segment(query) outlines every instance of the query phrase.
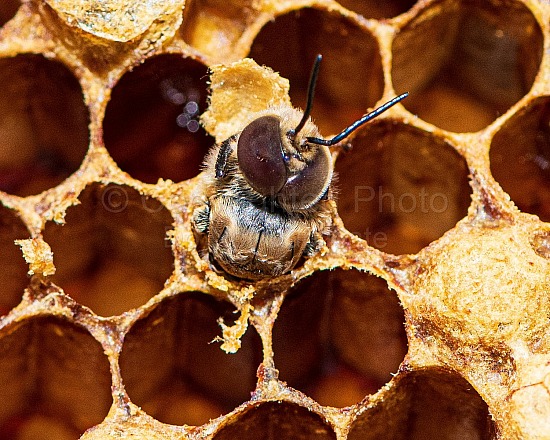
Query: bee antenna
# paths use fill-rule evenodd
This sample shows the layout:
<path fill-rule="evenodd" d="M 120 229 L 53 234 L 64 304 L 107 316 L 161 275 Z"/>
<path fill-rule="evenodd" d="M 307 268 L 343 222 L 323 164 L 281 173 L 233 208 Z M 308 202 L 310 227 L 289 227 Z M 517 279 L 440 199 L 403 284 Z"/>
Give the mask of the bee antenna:
<path fill-rule="evenodd" d="M 316 84 L 320 66 L 320 63 L 322 59 L 322 55 L 318 54 L 315 59 L 312 68 L 309 80 L 308 87 L 307 101 L 305 110 L 302 118 L 298 125 L 293 129 L 289 130 L 288 134 L 291 136 L 295 136 L 301 131 L 305 124 L 311 112 L 315 91 Z"/>
<path fill-rule="evenodd" d="M 340 133 L 331 139 L 326 139 L 311 137 L 307 137 L 308 142 L 320 145 L 329 146 L 333 146 L 350 135 L 354 131 L 367 122 L 378 116 L 408 96 L 408 91 L 392 99 L 356 121 L 346 128 Z"/>

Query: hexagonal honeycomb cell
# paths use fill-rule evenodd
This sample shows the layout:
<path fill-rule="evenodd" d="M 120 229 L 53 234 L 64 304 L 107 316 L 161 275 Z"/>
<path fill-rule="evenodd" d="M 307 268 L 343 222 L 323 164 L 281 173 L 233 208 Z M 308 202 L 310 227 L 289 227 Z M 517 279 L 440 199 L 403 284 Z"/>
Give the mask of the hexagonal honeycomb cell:
<path fill-rule="evenodd" d="M 0 439 L 336 439 L 550 439 L 550 142 L 550 3 L 540 0 L 299 1 L 136 0 L 4 0 L 0 5 L 0 197 Z M 409 97 L 331 148 L 335 176 L 325 202 L 329 218 L 318 246 L 286 273 L 251 281 L 220 271 L 197 224 L 196 213 L 213 189 L 205 161 L 210 151 L 273 106 L 306 108 L 311 65 L 317 53 L 323 55 L 311 114 L 322 138 L 330 138 L 377 106 L 406 91 Z"/>

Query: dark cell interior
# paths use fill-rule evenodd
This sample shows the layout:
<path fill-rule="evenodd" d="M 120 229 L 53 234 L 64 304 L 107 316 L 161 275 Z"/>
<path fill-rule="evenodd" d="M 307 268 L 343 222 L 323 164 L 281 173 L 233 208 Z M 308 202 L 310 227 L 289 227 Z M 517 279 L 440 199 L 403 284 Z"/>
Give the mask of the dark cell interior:
<path fill-rule="evenodd" d="M 131 329 L 125 339 L 120 361 L 122 377 L 127 391 L 132 401 L 143 408 L 150 415 L 163 422 L 178 425 L 200 425 L 229 411 L 249 399 L 256 386 L 256 372 L 262 360 L 262 350 L 260 338 L 251 327 L 242 339 L 242 346 L 236 354 L 227 354 L 220 349 L 220 342 L 212 342 L 222 334 L 218 322 L 219 317 L 230 325 L 236 318 L 235 308 L 204 294 L 194 293 L 182 293 L 176 297 L 162 302 L 147 316 L 139 320 Z"/>
<path fill-rule="evenodd" d="M 104 123 L 104 139 L 106 148 L 122 170 L 127 172 L 133 177 L 148 183 L 156 183 L 159 178 L 170 179 L 177 182 L 196 176 L 199 172 L 206 152 L 213 143 L 213 139 L 207 135 L 199 123 L 200 114 L 206 109 L 207 87 L 207 68 L 201 63 L 190 58 L 185 58 L 180 55 L 161 55 L 149 59 L 141 65 L 126 73 L 114 87 L 110 101 L 107 107 Z"/>
<path fill-rule="evenodd" d="M 0 266 L 0 316 L 6 314 L 22 300 L 23 292 L 29 281 L 27 274 L 28 267 L 23 258 L 22 250 L 14 242 L 14 240 L 29 238 L 29 232 L 16 214 L 12 211 L 4 206 L 0 206 L 0 258 L 2 262 Z"/>
<path fill-rule="evenodd" d="M 531 12 L 520 1 L 484 2 L 442 0 L 424 9 L 420 15 L 403 29 L 394 39 L 392 78 L 395 90 L 399 93 L 409 91 L 411 96 L 404 104 L 406 108 L 423 119 L 443 129 L 458 132 L 471 132 L 481 130 L 506 111 L 529 91 L 535 79 L 543 55 L 543 37 L 541 29 Z"/>
<path fill-rule="evenodd" d="M 279 370 L 281 380 L 302 391 L 323 405 L 343 407 L 358 403 L 366 396 L 374 393 L 395 374 L 407 351 L 407 342 L 404 327 L 404 315 L 396 296 L 390 291 L 384 281 L 371 275 L 354 270 L 347 271 L 337 270 L 316 273 L 298 284 L 288 295 L 275 323 L 273 331 L 273 343 L 275 367 Z"/>
<path fill-rule="evenodd" d="M 312 114 L 314 120 L 320 128 L 323 135 L 335 134 L 360 117 L 381 98 L 384 84 L 379 48 L 375 39 L 368 31 L 352 20 L 339 15 L 307 8 L 278 17 L 265 25 L 254 41 L 249 56 L 261 65 L 266 65 L 272 68 L 290 81 L 290 95 L 293 105 L 304 109 L 307 95 L 307 87 L 311 69 L 316 54 L 323 55 L 316 91 Z"/>
<path fill-rule="evenodd" d="M 0 26 L 2 26 L 12 18 L 14 17 L 18 9 L 21 4 L 21 0 L 4 0 L 0 5 Z"/>
<path fill-rule="evenodd" d="M 456 439 L 489 440 L 496 438 L 495 427 L 488 412 L 488 407 L 471 385 L 458 375 L 442 370 L 428 369 L 400 375 L 396 378 L 392 391 L 375 405 L 361 413 L 352 424 L 348 437 L 349 440 L 372 440 L 377 439 L 400 440 L 427 440 L 431 439 L 452 440 Z"/>
<path fill-rule="evenodd" d="M 109 363 L 100 344 L 87 332 L 81 328 L 57 318 L 34 318 L 7 331 L 3 331 L 4 336 L 0 340 L 0 431 L 0 439 L 44 439 L 69 440 L 78 438 L 85 430 L 99 423 L 106 417 L 112 402 L 111 391 L 111 377 Z"/>
<path fill-rule="evenodd" d="M 339 3 L 343 6 L 367 18 L 381 19 L 394 17 L 409 10 L 416 2 L 416 0 L 340 0 Z"/>
<path fill-rule="evenodd" d="M 52 281 L 62 287 L 66 293 L 101 316 L 117 315 L 133 308 L 141 306 L 162 289 L 165 282 L 173 271 L 173 256 L 166 234 L 172 227 L 172 216 L 158 201 L 141 195 L 128 186 L 93 184 L 84 190 L 79 199 L 82 204 L 68 208 L 65 218 L 66 223 L 61 225 L 50 222 L 45 227 L 44 238 L 54 252 L 54 263 L 57 269 Z"/>
<path fill-rule="evenodd" d="M 494 137 L 491 145 L 490 154 L 491 171 L 494 177 L 520 209 L 525 212 L 538 215 L 540 219 L 546 222 L 550 221 L 550 98 L 541 98 L 534 101 L 526 108 L 514 115 Z"/>
<path fill-rule="evenodd" d="M 314 439 L 319 440 L 327 440 L 336 439 L 336 435 L 330 426 L 318 415 L 303 407 L 286 402 L 268 402 L 255 406 L 218 431 L 212 439 L 217 440 L 232 440 L 236 439 L 247 440 L 255 440 L 259 438 L 267 439 L 302 440 Z"/>
<path fill-rule="evenodd" d="M 89 116 L 78 81 L 64 65 L 39 55 L 19 55 L 15 57 L 0 59 L 0 77 L 4 83 L 0 95 L 0 190 L 20 196 L 36 194 L 57 185 L 78 169 L 87 151 L 89 142 Z"/>
<path fill-rule="evenodd" d="M 362 129 L 352 143 L 352 151 L 341 153 L 336 163 L 338 195 L 338 211 L 347 229 L 373 246 L 385 252 L 396 254 L 416 253 L 431 242 L 440 237 L 466 215 L 470 201 L 471 189 L 468 183 L 468 169 L 465 160 L 446 142 L 430 134 L 392 121 L 373 123 Z"/>

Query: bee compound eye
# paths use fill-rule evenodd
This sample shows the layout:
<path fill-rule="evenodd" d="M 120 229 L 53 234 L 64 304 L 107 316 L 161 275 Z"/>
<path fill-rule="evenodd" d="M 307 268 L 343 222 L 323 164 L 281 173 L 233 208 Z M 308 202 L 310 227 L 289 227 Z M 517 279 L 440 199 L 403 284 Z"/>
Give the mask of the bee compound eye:
<path fill-rule="evenodd" d="M 290 178 L 278 196 L 280 202 L 297 209 L 306 209 L 322 198 L 331 182 L 333 170 L 332 161 L 328 147 L 319 147 L 313 159 L 298 173 Z"/>
<path fill-rule="evenodd" d="M 240 134 L 237 146 L 237 155 L 239 167 L 246 180 L 254 190 L 265 196 L 274 195 L 280 191 L 287 181 L 288 173 L 283 156 L 283 142 L 281 137 L 280 120 L 274 116 L 263 116 L 251 122 Z"/>

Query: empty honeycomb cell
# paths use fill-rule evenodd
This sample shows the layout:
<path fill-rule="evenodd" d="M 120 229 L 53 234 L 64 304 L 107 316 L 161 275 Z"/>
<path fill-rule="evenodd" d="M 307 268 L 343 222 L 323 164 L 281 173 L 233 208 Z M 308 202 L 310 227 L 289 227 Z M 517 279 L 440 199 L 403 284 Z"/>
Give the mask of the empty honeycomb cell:
<path fill-rule="evenodd" d="M 7 208 L 0 205 L 0 256 L 2 260 L 0 267 L 0 316 L 6 314 L 22 300 L 23 292 L 29 281 L 27 275 L 28 267 L 22 257 L 21 250 L 15 245 L 14 240 L 19 239 L 24 239 L 29 237 L 29 233 L 24 224 L 15 213 Z"/>
<path fill-rule="evenodd" d="M 550 222 L 550 98 L 544 97 L 533 101 L 510 119 L 493 138 L 490 150 L 491 171 L 494 177 L 522 211 L 537 215 L 542 221 Z"/>
<path fill-rule="evenodd" d="M 519 1 L 502 1 L 484 2 L 443 0 L 435 2 L 426 8 L 400 31 L 393 43 L 393 59 L 392 74 L 394 87 L 398 93 L 409 91 L 411 96 L 404 104 L 406 108 L 425 120 L 443 129 L 458 132 L 467 132 L 481 130 L 506 111 L 530 90 L 540 65 L 543 51 L 543 36 L 539 25 L 530 10 Z"/>
<path fill-rule="evenodd" d="M 369 406 L 358 410 L 359 414 L 351 425 L 348 440 L 390 439 L 395 440 L 422 440 L 437 439 L 446 440 L 465 439 L 488 440 L 496 438 L 494 425 L 490 418 L 487 406 L 479 395 L 468 382 L 455 373 L 439 369 L 427 369 L 401 374 L 395 378 L 391 389 Z"/>
<path fill-rule="evenodd" d="M 340 0 L 339 3 L 343 6 L 367 18 L 371 18 L 380 19 L 393 17 L 405 12 L 411 8 L 416 2 L 416 0 L 393 0 L 389 1 L 385 0 Z"/>
<path fill-rule="evenodd" d="M 0 98 L 0 190 L 20 196 L 39 193 L 62 182 L 65 178 L 78 169 L 87 151 L 89 140 L 88 124 L 89 116 L 78 81 L 64 65 L 39 55 L 26 54 L 0 60 L 0 78 L 4 84 Z"/>
<path fill-rule="evenodd" d="M 89 307 L 96 313 L 103 316 L 116 315 L 143 304 L 160 291 L 173 269 L 173 255 L 165 233 L 172 228 L 172 216 L 157 200 L 141 195 L 129 186 L 91 184 L 79 197 L 80 205 L 70 207 L 66 213 L 64 225 L 49 222 L 44 229 L 44 239 L 52 248 L 56 273 L 51 279 L 78 302 Z"/>
<path fill-rule="evenodd" d="M 111 390 L 111 377 L 109 363 L 100 344 L 84 329 L 59 318 L 47 317 L 35 317 L 4 328 L 0 340 L 0 430 L 2 439 L 35 439 L 40 438 L 75 439 L 87 429 L 99 423 L 105 418 L 112 403 Z"/>
<path fill-rule="evenodd" d="M 218 431 L 214 436 L 212 440 L 232 440 L 236 439 L 247 440 L 255 440 L 259 438 L 267 439 L 302 440 L 323 440 L 336 439 L 336 435 L 330 426 L 318 415 L 306 408 L 287 402 L 268 402 L 254 406 Z"/>
<path fill-rule="evenodd" d="M 18 9 L 21 4 L 21 0 L 4 0 L 0 6 L 0 26 L 2 26 L 12 18 L 16 13 Z"/>
<path fill-rule="evenodd" d="M 287 381 L 290 386 L 300 389 L 323 405 L 342 407 L 357 403 L 387 382 L 397 370 L 407 351 L 403 312 L 395 295 L 390 292 L 385 282 L 371 275 L 354 270 L 348 271 L 339 270 L 316 273 L 298 284 L 285 300 L 273 329 L 273 345 L 275 366 L 279 369 L 281 380 Z"/>
<path fill-rule="evenodd" d="M 305 108 L 307 87 L 313 60 L 318 53 L 323 55 L 316 91 L 312 114 L 313 118 L 320 128 L 323 135 L 340 132 L 343 128 L 359 118 L 381 98 L 384 85 L 381 59 L 377 42 L 371 33 L 352 19 L 338 14 L 316 9 L 306 8 L 277 17 L 273 22 L 267 23 L 256 37 L 249 54 L 258 64 L 268 66 L 290 81 L 290 96 L 294 106 Z"/>
<path fill-rule="evenodd" d="M 338 177 L 338 211 L 347 229 L 354 234 L 366 240 L 370 245 L 389 253 L 399 254 L 414 253 L 440 237 L 466 215 L 470 200 L 471 189 L 468 182 L 468 169 L 465 160 L 445 141 L 431 134 L 403 124 L 389 121 L 369 124 L 353 139 L 353 149 L 339 156 L 335 166 Z"/>
<path fill-rule="evenodd" d="M 0 99 L 0 237 L 0 439 L 89 439 L 203 439 L 474 440 L 550 438 L 550 333 L 549 328 L 550 202 L 546 189 L 550 177 L 549 94 L 550 2 L 543 0 L 185 0 L 0 0 L 0 78 L 5 82 Z M 209 177 L 199 171 L 213 140 L 200 127 L 199 120 L 219 142 L 240 130 L 255 113 L 277 102 L 304 108 L 312 63 L 319 52 L 322 56 L 312 116 L 327 139 L 382 102 L 400 92 L 411 92 L 403 104 L 354 132 L 347 140 L 352 149 L 333 149 L 336 171 L 332 223 L 324 246 L 289 275 L 250 282 L 207 269 L 205 235 L 193 235 L 198 197 L 210 195 Z M 247 326 L 236 354 L 222 351 L 236 341 Z"/>
<path fill-rule="evenodd" d="M 250 399 L 256 383 L 256 371 L 262 361 L 262 352 L 260 339 L 253 329 L 249 329 L 242 340 L 242 346 L 236 354 L 225 354 L 214 339 L 222 334 L 217 321 L 221 316 L 226 323 L 236 320 L 235 309 L 227 303 L 216 300 L 212 297 L 197 293 L 181 293 L 175 298 L 163 301 L 149 314 L 135 323 L 126 336 L 120 360 L 121 372 L 125 387 L 131 400 L 157 419 L 166 423 L 178 425 L 199 425 L 230 411 L 237 405 Z"/>
<path fill-rule="evenodd" d="M 184 18 L 180 31 L 183 38 L 189 44 L 215 60 L 222 60 L 227 51 L 235 49 L 247 27 L 253 20 L 257 14 L 253 7 L 253 0 L 194 0 L 185 3 Z"/>
<path fill-rule="evenodd" d="M 380 278 L 354 270 L 344 271 L 331 272 L 330 288 L 332 292 L 331 319 L 331 345 L 343 360 L 366 376 L 373 378 L 379 386 L 390 380 L 396 372 L 407 351 L 407 341 L 404 326 L 404 314 L 396 295 L 390 291 L 385 281 Z"/>
<path fill-rule="evenodd" d="M 150 58 L 141 65 L 126 73 L 114 87 L 110 101 L 107 107 L 104 123 L 104 137 L 105 145 L 112 157 L 122 169 L 136 178 L 149 183 L 156 183 L 159 178 L 181 181 L 196 176 L 199 172 L 203 159 L 213 141 L 199 124 L 199 116 L 205 109 L 207 93 L 207 69 L 201 62 L 175 54 L 167 54 Z"/>

